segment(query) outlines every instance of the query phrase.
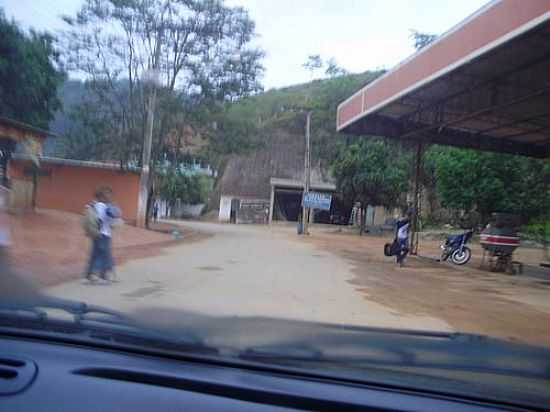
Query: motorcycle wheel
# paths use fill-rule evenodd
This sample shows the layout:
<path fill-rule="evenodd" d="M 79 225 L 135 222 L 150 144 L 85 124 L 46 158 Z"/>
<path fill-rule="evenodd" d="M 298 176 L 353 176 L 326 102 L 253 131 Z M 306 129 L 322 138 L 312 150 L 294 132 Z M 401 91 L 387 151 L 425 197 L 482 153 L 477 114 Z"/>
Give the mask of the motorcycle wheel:
<path fill-rule="evenodd" d="M 463 265 L 467 263 L 470 260 L 471 256 L 471 251 L 468 247 L 464 247 L 463 246 L 462 251 L 458 249 L 452 253 L 451 258 L 452 262 L 457 265 Z"/>

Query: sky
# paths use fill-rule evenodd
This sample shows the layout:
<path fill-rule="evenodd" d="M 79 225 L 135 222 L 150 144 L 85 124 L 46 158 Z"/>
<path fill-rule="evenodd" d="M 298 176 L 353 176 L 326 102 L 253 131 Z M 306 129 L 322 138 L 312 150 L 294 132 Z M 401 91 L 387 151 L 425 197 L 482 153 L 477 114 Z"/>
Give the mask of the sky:
<path fill-rule="evenodd" d="M 319 54 L 324 59 L 334 58 L 340 66 L 351 72 L 361 72 L 371 69 L 390 68 L 406 58 L 414 52 L 410 33 L 411 29 L 434 34 L 442 34 L 486 4 L 489 0 L 462 0 L 458 1 L 436 0 L 226 0 L 226 4 L 242 6 L 249 10 L 251 17 L 256 23 L 257 36 L 253 42 L 267 53 L 264 62 L 266 70 L 262 84 L 268 89 L 310 81 L 310 73 L 301 66 L 309 55 Z M 25 27 L 55 32 L 65 27 L 59 15 L 73 15 L 79 8 L 82 0 L 0 0 L 0 4 L 9 18 L 13 18 Z"/>

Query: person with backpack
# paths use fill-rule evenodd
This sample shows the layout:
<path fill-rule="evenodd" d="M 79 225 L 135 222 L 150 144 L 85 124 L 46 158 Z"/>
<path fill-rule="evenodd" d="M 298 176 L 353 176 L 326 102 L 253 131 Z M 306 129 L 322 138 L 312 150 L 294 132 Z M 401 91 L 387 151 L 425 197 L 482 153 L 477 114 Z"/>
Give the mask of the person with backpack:
<path fill-rule="evenodd" d="M 404 265 L 404 261 L 409 251 L 408 242 L 409 244 L 409 235 L 412 216 L 412 211 L 410 208 L 401 218 L 397 220 L 396 225 L 395 233 L 396 253 L 396 264 L 401 267 Z"/>
<path fill-rule="evenodd" d="M 86 205 L 83 220 L 83 226 L 86 234 L 91 240 L 92 244 L 89 261 L 86 270 L 85 277 L 90 281 L 94 280 L 93 276 L 96 272 L 104 281 L 109 281 L 108 272 L 114 271 L 114 265 L 112 255 L 112 227 L 120 217 L 120 211 L 112 202 L 113 192 L 111 188 L 107 186 L 103 186 L 96 190 L 95 195 L 95 201 Z M 112 281 L 117 281 L 114 277 Z"/>

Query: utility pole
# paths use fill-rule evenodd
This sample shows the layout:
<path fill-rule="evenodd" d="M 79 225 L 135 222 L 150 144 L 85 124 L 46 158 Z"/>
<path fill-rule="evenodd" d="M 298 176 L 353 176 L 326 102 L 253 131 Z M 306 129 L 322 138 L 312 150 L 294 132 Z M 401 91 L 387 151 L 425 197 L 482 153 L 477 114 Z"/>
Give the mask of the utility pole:
<path fill-rule="evenodd" d="M 145 131 L 142 158 L 142 166 L 139 183 L 138 207 L 136 227 L 145 228 L 147 220 L 147 208 L 149 191 L 150 169 L 152 142 L 154 115 L 158 78 L 157 78 L 162 38 L 162 30 L 158 30 L 157 43 L 155 49 L 155 55 L 152 70 L 150 70 L 146 78 L 143 79 L 144 83 L 147 81 L 149 90 L 147 104 L 147 109 Z"/>
<path fill-rule="evenodd" d="M 306 117 L 305 140 L 305 149 L 304 172 L 304 199 L 305 201 L 305 196 L 310 190 L 311 167 L 310 162 L 310 127 L 312 111 L 308 111 Z M 304 204 L 302 211 L 302 220 L 303 234 L 309 234 L 308 228 L 309 222 L 309 210 Z"/>

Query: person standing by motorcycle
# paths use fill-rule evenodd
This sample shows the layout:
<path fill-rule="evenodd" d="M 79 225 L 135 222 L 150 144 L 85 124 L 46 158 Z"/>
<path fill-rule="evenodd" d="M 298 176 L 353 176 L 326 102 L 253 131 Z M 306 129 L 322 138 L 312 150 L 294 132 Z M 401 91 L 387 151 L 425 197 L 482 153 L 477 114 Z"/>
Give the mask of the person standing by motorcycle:
<path fill-rule="evenodd" d="M 412 217 L 412 210 L 410 209 L 403 215 L 396 223 L 396 230 L 395 237 L 397 242 L 398 248 L 396 256 L 396 264 L 401 267 L 405 266 L 404 265 L 404 261 L 409 251 L 408 242 L 409 244 L 409 236 Z"/>

